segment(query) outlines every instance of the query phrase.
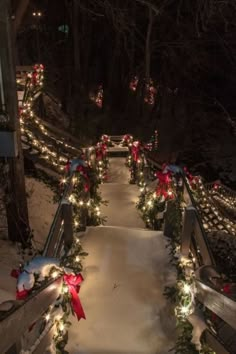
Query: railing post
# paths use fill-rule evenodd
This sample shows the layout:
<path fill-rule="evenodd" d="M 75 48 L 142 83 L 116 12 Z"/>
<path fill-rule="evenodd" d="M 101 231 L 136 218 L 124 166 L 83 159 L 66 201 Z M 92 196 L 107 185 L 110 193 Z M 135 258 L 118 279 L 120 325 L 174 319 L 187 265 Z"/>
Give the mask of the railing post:
<path fill-rule="evenodd" d="M 166 210 L 164 213 L 164 229 L 163 231 L 165 236 L 169 238 L 172 238 L 173 236 L 173 224 L 170 219 L 169 217 L 172 213 L 173 212 L 173 208 L 175 208 L 174 202 L 173 200 L 169 200 L 167 203 Z"/>
<path fill-rule="evenodd" d="M 195 221 L 196 219 L 196 214 L 195 216 L 196 211 L 194 207 L 192 206 L 187 206 L 185 210 L 183 225 L 181 241 L 181 252 L 183 255 L 188 257 L 189 256 L 189 252 L 191 240 L 192 233 L 193 235 Z"/>
<path fill-rule="evenodd" d="M 73 221 L 72 208 L 72 204 L 66 201 L 62 204 L 62 218 L 64 222 L 64 244 L 66 249 L 69 249 L 71 246 L 73 242 Z"/>

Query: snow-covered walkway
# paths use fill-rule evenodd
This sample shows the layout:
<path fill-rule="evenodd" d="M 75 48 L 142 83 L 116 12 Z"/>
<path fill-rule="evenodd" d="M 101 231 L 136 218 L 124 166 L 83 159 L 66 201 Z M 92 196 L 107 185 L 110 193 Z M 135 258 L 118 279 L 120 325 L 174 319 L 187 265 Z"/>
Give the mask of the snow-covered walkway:
<path fill-rule="evenodd" d="M 69 342 L 67 348 L 71 354 L 167 354 L 169 349 L 173 347 L 174 339 L 174 330 L 175 320 L 171 315 L 167 304 L 162 294 L 165 284 L 169 282 L 173 275 L 169 269 L 167 256 L 166 241 L 161 232 L 146 230 L 135 208 L 135 204 L 138 194 L 138 186 L 128 184 L 128 171 L 124 165 L 125 159 L 121 158 L 112 158 L 110 162 L 110 175 L 109 182 L 101 186 L 102 197 L 110 202 L 103 210 L 103 213 L 109 217 L 105 227 L 93 227 L 89 228 L 84 238 L 83 243 L 85 250 L 89 252 L 89 256 L 85 260 L 83 273 L 85 280 L 81 288 L 80 297 L 87 317 L 86 321 L 82 320 L 78 322 L 72 317 L 73 324 L 69 331 Z"/>

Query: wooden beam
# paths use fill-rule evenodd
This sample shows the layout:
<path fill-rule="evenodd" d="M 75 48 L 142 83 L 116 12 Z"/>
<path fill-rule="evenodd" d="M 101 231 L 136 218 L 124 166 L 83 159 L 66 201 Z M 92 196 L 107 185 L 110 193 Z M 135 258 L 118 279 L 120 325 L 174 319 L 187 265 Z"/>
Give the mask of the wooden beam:
<path fill-rule="evenodd" d="M 207 285 L 200 281 L 196 279 L 195 283 L 197 292 L 196 295 L 197 299 L 209 309 L 213 312 L 224 321 L 230 325 L 230 326 L 236 330 L 236 303 L 235 301 Z"/>
<path fill-rule="evenodd" d="M 183 227 L 182 231 L 181 242 L 181 251 L 184 256 L 188 257 L 189 255 L 190 245 L 191 241 L 191 237 L 193 233 L 196 220 L 196 211 L 194 207 L 192 206 L 187 206 L 185 210 L 184 217 Z"/>
<path fill-rule="evenodd" d="M 57 299 L 61 292 L 61 288 L 63 280 L 63 277 L 60 277 L 44 287 L 43 289 L 32 295 L 18 308 L 12 312 L 6 317 L 0 321 L 0 353 L 5 353 L 9 349 L 16 343 L 18 342 L 20 337 L 26 332 L 31 324 L 38 320 L 54 301 Z"/>

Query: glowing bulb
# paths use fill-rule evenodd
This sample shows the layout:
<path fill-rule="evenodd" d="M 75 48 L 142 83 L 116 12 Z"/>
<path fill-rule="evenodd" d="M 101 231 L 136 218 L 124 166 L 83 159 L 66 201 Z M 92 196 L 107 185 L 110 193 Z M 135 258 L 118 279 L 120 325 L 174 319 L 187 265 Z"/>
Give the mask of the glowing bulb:
<path fill-rule="evenodd" d="M 59 326 L 59 330 L 62 331 L 64 330 L 64 323 L 62 322 L 60 322 Z"/>
<path fill-rule="evenodd" d="M 54 271 L 52 274 L 52 278 L 56 279 L 55 278 L 59 275 L 59 272 L 58 271 Z"/>
<path fill-rule="evenodd" d="M 182 306 L 181 309 L 181 313 L 185 315 L 187 314 L 189 309 L 188 306 Z"/>
<path fill-rule="evenodd" d="M 49 321 L 50 317 L 50 314 L 49 313 L 47 314 L 46 315 L 45 317 L 46 321 Z"/>
<path fill-rule="evenodd" d="M 185 283 L 183 287 L 183 290 L 185 294 L 188 294 L 190 292 L 191 288 L 189 285 L 190 284 Z"/>
<path fill-rule="evenodd" d="M 62 290 L 63 293 L 68 293 L 68 287 L 66 286 L 64 286 Z"/>
<path fill-rule="evenodd" d="M 76 256 L 75 261 L 78 262 L 80 261 L 80 257 L 78 256 Z"/>

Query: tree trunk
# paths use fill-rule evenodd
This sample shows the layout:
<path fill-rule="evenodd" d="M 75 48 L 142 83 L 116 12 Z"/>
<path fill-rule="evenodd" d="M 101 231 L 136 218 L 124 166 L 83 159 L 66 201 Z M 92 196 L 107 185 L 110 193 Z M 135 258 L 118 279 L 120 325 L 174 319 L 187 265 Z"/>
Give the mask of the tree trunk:
<path fill-rule="evenodd" d="M 149 19 L 146 36 L 145 51 L 145 80 L 148 85 L 150 82 L 150 70 L 151 52 L 151 46 L 150 42 L 151 40 L 151 36 L 153 24 L 153 13 L 151 7 L 149 7 L 148 10 L 148 15 L 149 13 L 148 19 Z"/>

